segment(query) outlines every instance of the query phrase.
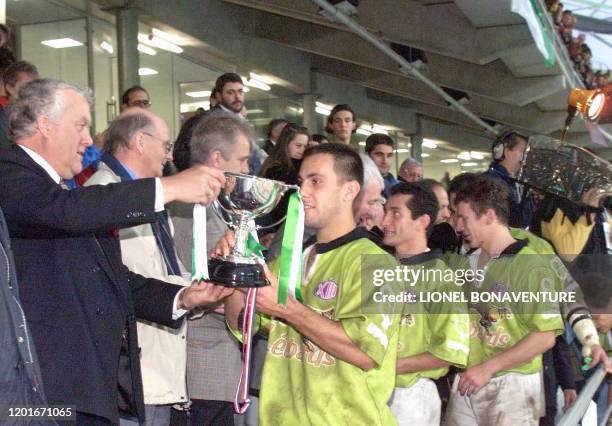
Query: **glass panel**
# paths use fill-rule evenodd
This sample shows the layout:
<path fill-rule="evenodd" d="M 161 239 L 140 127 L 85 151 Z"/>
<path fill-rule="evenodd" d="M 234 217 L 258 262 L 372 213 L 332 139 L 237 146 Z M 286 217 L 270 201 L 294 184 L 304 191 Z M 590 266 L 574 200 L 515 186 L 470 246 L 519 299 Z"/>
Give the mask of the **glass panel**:
<path fill-rule="evenodd" d="M 118 91 L 118 77 L 117 54 L 116 32 L 114 27 L 108 23 L 92 19 L 92 40 L 93 46 L 94 78 L 95 108 L 95 133 L 99 133 L 105 129 L 119 111 L 120 101 Z"/>
<path fill-rule="evenodd" d="M 47 23 L 24 25 L 20 27 L 20 47 L 21 57 L 34 63 L 38 68 L 40 76 L 61 79 L 83 87 L 88 87 L 87 73 L 86 34 L 85 19 L 72 20 Z"/>

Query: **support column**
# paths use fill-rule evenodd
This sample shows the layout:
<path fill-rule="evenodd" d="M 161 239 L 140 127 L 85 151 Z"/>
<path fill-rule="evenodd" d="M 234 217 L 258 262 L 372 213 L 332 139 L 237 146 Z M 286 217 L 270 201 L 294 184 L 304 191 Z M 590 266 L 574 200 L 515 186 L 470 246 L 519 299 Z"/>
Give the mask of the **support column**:
<path fill-rule="evenodd" d="M 310 133 L 319 133 L 316 114 L 315 109 L 315 104 L 316 100 L 315 95 L 311 94 L 304 94 L 303 97 L 303 123 L 304 127 L 308 128 Z"/>
<path fill-rule="evenodd" d="M 120 8 L 115 10 L 116 14 L 116 25 L 118 53 L 118 83 L 120 95 L 131 86 L 139 85 L 140 81 L 138 72 L 139 68 L 138 35 L 138 13 L 137 9 L 131 8 Z"/>
<path fill-rule="evenodd" d="M 422 116 L 417 113 L 415 123 L 415 133 L 411 137 L 411 150 L 410 148 L 411 157 L 422 163 L 422 145 L 423 141 L 422 124 Z"/>

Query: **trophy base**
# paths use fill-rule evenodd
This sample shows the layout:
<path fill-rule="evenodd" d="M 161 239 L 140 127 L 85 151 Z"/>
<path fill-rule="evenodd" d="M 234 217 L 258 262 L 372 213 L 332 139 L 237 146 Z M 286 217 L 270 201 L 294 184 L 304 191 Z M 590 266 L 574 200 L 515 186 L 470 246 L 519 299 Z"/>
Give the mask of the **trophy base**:
<path fill-rule="evenodd" d="M 262 265 L 258 264 L 248 264 L 240 263 L 219 259 L 209 259 L 208 264 L 209 274 L 209 278 L 212 282 L 220 284 L 227 287 L 245 288 L 260 287 L 268 285 Z"/>

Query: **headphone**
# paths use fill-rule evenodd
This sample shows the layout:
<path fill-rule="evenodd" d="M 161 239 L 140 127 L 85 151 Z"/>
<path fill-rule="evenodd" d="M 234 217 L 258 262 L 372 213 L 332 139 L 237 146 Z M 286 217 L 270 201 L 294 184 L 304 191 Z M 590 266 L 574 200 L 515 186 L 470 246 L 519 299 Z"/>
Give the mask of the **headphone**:
<path fill-rule="evenodd" d="M 494 161 L 500 162 L 505 159 L 504 150 L 508 141 L 514 137 L 523 136 L 515 130 L 510 129 L 503 132 L 496 138 L 492 146 L 492 156 Z"/>

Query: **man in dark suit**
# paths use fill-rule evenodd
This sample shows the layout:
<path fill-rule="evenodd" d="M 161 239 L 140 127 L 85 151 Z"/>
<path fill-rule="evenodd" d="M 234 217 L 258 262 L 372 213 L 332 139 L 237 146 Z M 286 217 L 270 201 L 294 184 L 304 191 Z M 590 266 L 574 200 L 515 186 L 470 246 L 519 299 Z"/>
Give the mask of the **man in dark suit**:
<path fill-rule="evenodd" d="M 0 414 L 3 420 L 3 424 L 12 425 L 17 425 L 25 422 L 29 425 L 46 424 L 44 420 L 32 420 L 28 422 L 22 418 L 16 417 L 12 419 L 7 417 L 9 408 L 34 406 L 45 407 L 46 403 L 38 361 L 28 325 L 23 315 L 19 297 L 19 290 L 8 232 L 2 211 L 0 209 L 0 341 L 4 343 L 0 351 L 0 380 L 2 384 L 2 392 L 0 392 Z"/>
<path fill-rule="evenodd" d="M 116 229 L 155 221 L 165 203 L 176 201 L 209 204 L 216 196 L 225 179 L 220 172 L 206 167 L 196 167 L 168 178 L 143 179 L 115 184 L 67 190 L 62 187 L 63 179 L 69 179 L 80 171 L 83 152 L 92 142 L 89 129 L 91 122 L 89 94 L 65 82 L 46 79 L 31 82 L 21 88 L 18 99 L 8 108 L 8 127 L 15 146 L 0 153 L 0 204 L 4 210 L 13 247 L 23 306 L 39 353 L 41 370 L 49 404 L 76 406 L 77 424 L 110 424 L 119 422 L 119 412 L 145 420 L 136 331 L 136 317 L 176 327 L 187 309 L 212 304 L 231 294 L 231 290 L 205 283 L 195 284 L 185 289 L 129 272 L 122 262 Z M 151 138 L 142 143 L 168 143 Z"/>

